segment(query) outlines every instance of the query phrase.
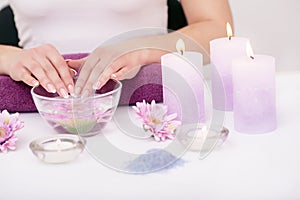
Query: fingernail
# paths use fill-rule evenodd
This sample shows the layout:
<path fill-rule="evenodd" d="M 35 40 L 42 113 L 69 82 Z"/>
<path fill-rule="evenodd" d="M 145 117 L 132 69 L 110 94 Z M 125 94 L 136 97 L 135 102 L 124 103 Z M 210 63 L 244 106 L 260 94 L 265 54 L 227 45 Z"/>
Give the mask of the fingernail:
<path fill-rule="evenodd" d="M 93 85 L 93 89 L 96 90 L 98 89 L 98 83 L 97 83 Z"/>
<path fill-rule="evenodd" d="M 88 90 L 84 90 L 81 97 L 84 98 L 85 98 L 89 96 L 89 91 Z"/>
<path fill-rule="evenodd" d="M 51 84 L 47 84 L 47 88 L 48 92 L 52 93 L 56 93 L 56 91 L 55 87 Z"/>
<path fill-rule="evenodd" d="M 73 59 L 65 59 L 66 64 L 67 63 Z"/>
<path fill-rule="evenodd" d="M 80 95 L 81 89 L 80 87 L 76 87 L 75 90 L 75 95 Z"/>
<path fill-rule="evenodd" d="M 33 81 L 32 82 L 33 86 L 38 86 L 39 84 L 39 82 L 35 80 Z"/>
<path fill-rule="evenodd" d="M 78 72 L 74 69 L 70 68 L 71 73 L 72 77 L 79 75 L 78 74 Z"/>
<path fill-rule="evenodd" d="M 117 78 L 116 74 L 112 74 L 111 77 L 112 79 L 116 79 Z"/>
<path fill-rule="evenodd" d="M 103 82 L 99 81 L 97 82 L 93 85 L 93 89 L 96 90 L 100 89 L 101 85 L 102 87 L 102 83 Z"/>
<path fill-rule="evenodd" d="M 68 98 L 69 96 L 66 90 L 62 88 L 60 90 L 61 95 L 62 93 L 63 98 Z"/>
<path fill-rule="evenodd" d="M 74 88 L 72 84 L 70 84 L 67 86 L 70 94 L 72 95 L 74 92 Z"/>

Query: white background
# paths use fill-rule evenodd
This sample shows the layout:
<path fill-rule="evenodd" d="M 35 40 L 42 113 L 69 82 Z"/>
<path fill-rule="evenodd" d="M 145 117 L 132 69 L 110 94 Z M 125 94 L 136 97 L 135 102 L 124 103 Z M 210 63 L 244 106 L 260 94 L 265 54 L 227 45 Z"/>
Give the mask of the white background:
<path fill-rule="evenodd" d="M 235 24 L 235 35 L 238 36 L 250 38 L 254 50 L 256 54 L 265 54 L 274 56 L 276 58 L 277 70 L 285 70 L 300 69 L 300 26 L 298 21 L 300 18 L 300 0 L 229 0 L 231 6 Z M 0 0 L 0 5 L 6 0 Z"/>
<path fill-rule="evenodd" d="M 250 38 L 251 43 L 255 53 L 260 54 L 266 54 L 274 56 L 276 58 L 277 66 L 277 70 L 283 70 L 300 69 L 300 25 L 298 20 L 300 19 L 300 0 L 229 0 L 231 6 L 235 24 L 235 36 L 241 36 Z"/>

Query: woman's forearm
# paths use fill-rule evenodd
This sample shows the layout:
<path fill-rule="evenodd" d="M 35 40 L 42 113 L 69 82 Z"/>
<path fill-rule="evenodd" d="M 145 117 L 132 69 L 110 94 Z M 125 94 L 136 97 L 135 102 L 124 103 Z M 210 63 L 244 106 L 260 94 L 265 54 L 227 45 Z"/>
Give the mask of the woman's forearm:
<path fill-rule="evenodd" d="M 153 63 L 159 63 L 162 55 L 172 52 L 177 52 L 176 45 L 177 41 L 181 38 L 184 42 L 186 52 L 187 51 L 197 51 L 203 53 L 204 56 L 208 50 L 203 47 L 207 45 L 199 45 L 198 41 L 197 41 L 189 35 L 185 34 L 180 31 L 175 31 L 170 33 L 160 35 L 152 36 L 137 38 L 125 41 L 118 44 L 113 47 L 115 49 L 114 53 L 116 54 L 113 58 L 117 58 L 118 56 L 132 52 L 140 52 L 137 54 L 140 64 L 143 65 Z"/>
<path fill-rule="evenodd" d="M 143 38 L 135 39 L 128 41 L 127 45 L 129 46 L 133 44 L 138 48 L 144 49 L 143 63 L 146 64 L 153 62 L 160 62 L 160 57 L 165 53 L 177 51 L 176 47 L 176 43 L 180 38 L 185 42 L 185 51 L 197 51 L 203 54 L 205 63 L 209 62 L 209 44 L 212 39 L 226 36 L 226 23 L 229 22 L 233 26 L 231 11 L 229 5 L 228 0 L 189 0 L 181 0 L 181 3 L 184 9 L 188 24 L 187 26 L 167 34 L 158 36 L 151 36 Z"/>

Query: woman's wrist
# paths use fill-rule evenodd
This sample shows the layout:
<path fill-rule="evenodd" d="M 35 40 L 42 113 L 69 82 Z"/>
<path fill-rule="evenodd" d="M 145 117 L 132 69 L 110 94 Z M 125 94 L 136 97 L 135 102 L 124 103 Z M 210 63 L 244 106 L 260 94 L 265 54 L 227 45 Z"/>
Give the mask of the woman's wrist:
<path fill-rule="evenodd" d="M 15 54 L 20 52 L 23 50 L 20 48 L 12 46 L 0 45 L 0 74 L 9 75 L 9 65 L 11 64 L 12 60 L 15 56 Z"/>
<path fill-rule="evenodd" d="M 163 55 L 167 53 L 168 52 L 159 49 L 149 48 L 145 48 L 147 49 L 142 49 L 140 55 L 141 53 L 140 59 L 140 63 L 143 65 L 145 65 L 153 63 L 160 63 L 161 57 Z"/>

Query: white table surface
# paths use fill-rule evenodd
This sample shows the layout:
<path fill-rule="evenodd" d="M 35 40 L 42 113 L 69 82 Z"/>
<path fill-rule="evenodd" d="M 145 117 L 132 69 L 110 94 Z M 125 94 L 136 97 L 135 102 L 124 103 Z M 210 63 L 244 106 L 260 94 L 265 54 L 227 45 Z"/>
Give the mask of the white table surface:
<path fill-rule="evenodd" d="M 250 135 L 234 132 L 232 113 L 226 113 L 225 126 L 230 129 L 229 137 L 222 147 L 214 151 L 206 158 L 202 160 L 197 159 L 198 154 L 193 152 L 186 153 L 183 157 L 187 162 L 182 166 L 165 171 L 142 175 L 127 174 L 115 171 L 102 165 L 94 159 L 86 150 L 75 160 L 69 163 L 56 165 L 46 164 L 40 161 L 34 156 L 29 148 L 29 143 L 38 137 L 53 134 L 53 132 L 37 113 L 22 113 L 20 117 L 25 123 L 25 127 L 18 132 L 18 142 L 17 149 L 6 154 L 0 154 L 0 200 L 39 199 L 75 199 L 144 199 L 223 199 L 243 199 L 255 200 L 262 199 L 300 199 L 300 133 L 299 129 L 300 121 L 300 71 L 277 72 L 277 103 L 278 127 L 275 131 L 266 134 Z M 112 132 L 117 127 L 111 122 L 108 127 Z"/>

